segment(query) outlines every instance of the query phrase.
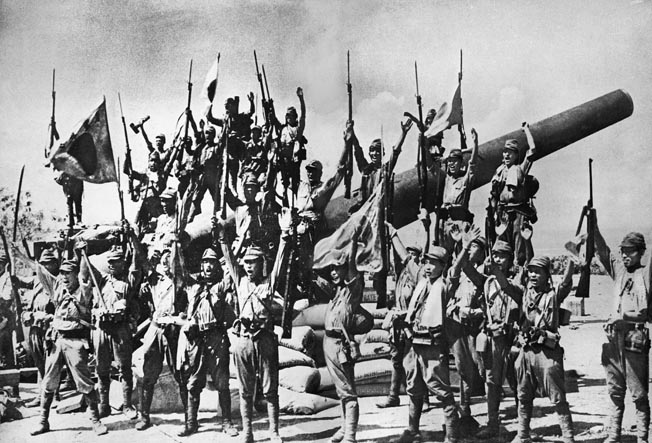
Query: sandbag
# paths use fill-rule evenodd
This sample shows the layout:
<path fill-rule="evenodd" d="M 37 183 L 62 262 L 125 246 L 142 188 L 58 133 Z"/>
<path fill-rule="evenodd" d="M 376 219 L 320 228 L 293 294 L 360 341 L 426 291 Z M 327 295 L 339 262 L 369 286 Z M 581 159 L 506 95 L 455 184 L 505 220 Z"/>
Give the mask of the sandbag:
<path fill-rule="evenodd" d="M 374 360 L 388 358 L 390 355 L 390 345 L 385 343 L 364 343 L 359 346 L 360 352 L 360 357 L 355 364 L 369 360 Z"/>
<path fill-rule="evenodd" d="M 325 327 L 325 317 L 328 305 L 326 304 L 318 304 L 309 307 L 300 312 L 294 319 L 292 323 L 295 326 L 309 326 L 313 329 L 318 330 L 323 330 Z"/>
<path fill-rule="evenodd" d="M 279 407 L 281 412 L 296 415 L 311 415 L 332 407 L 339 405 L 339 401 L 313 394 L 305 393 L 298 393 L 282 387 L 279 387 L 278 391 L 279 395 Z"/>
<path fill-rule="evenodd" d="M 391 375 L 392 367 L 391 361 L 387 359 L 380 359 L 376 360 L 369 360 L 356 363 L 355 368 L 355 378 L 356 384 L 366 380 L 375 379 Z"/>
<path fill-rule="evenodd" d="M 356 340 L 363 344 L 366 343 L 384 343 L 389 344 L 390 333 L 386 330 L 380 329 L 374 329 L 365 335 L 361 336 L 356 336 Z"/>
<path fill-rule="evenodd" d="M 308 356 L 301 352 L 281 346 L 278 347 L 279 361 L 279 369 L 286 368 L 296 366 L 301 366 L 316 367 L 315 362 L 312 358 Z"/>
<path fill-rule="evenodd" d="M 314 330 L 309 326 L 298 326 L 292 328 L 292 337 L 288 339 L 280 338 L 278 345 L 301 352 L 311 357 L 314 357 L 316 344 L 316 340 Z"/>
<path fill-rule="evenodd" d="M 295 367 L 284 368 L 279 371 L 279 385 L 296 392 L 300 392 L 315 393 L 319 391 L 321 377 L 318 369 L 305 366 L 293 366 Z"/>

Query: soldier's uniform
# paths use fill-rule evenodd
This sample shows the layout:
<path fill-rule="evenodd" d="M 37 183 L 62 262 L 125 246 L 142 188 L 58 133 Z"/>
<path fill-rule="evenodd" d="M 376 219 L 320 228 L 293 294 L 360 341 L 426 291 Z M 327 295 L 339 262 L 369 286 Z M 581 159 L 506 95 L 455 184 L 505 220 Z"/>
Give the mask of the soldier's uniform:
<path fill-rule="evenodd" d="M 458 287 L 454 296 L 448 300 L 446 326 L 450 344 L 456 367 L 461 378 L 460 391 L 461 428 L 466 432 L 473 432 L 473 429 L 478 427 L 478 423 L 471 417 L 471 396 L 473 388 L 480 376 L 481 359 L 476 350 L 476 338 L 483 318 L 480 299 L 482 289 L 475 286 L 471 280 L 465 275 L 461 275 Z M 476 241 L 480 248 L 484 248 L 485 239 L 481 238 Z"/>
<path fill-rule="evenodd" d="M 526 187 L 526 178 L 532 163 L 530 159 L 532 152 L 531 146 L 523 162 L 519 164 L 514 164 L 509 167 L 502 163 L 498 168 L 491 181 L 492 187 L 491 195 L 493 200 L 497 202 L 497 212 L 496 217 L 498 223 L 505 225 L 505 231 L 498 237 L 509 243 L 515 254 L 515 263 L 521 266 L 534 255 L 531 239 L 525 239 L 521 233 L 524 224 L 537 222 L 536 213 L 529 201 L 528 189 Z M 504 151 L 512 151 L 519 155 L 518 144 L 516 140 L 506 140 Z"/>
<path fill-rule="evenodd" d="M 175 366 L 175 361 L 179 331 L 176 325 L 166 323 L 165 319 L 184 311 L 186 307 L 187 299 L 184 291 L 175 286 L 175 282 L 167 272 L 156 272 L 141 286 L 140 297 L 147 299 L 151 306 L 152 320 L 143 340 L 144 352 L 142 390 L 140 394 L 140 409 L 141 419 L 136 425 L 137 430 L 147 429 L 150 425 L 150 411 L 154 387 L 163 368 L 163 360 L 165 359 L 175 379 L 180 382 L 179 374 Z M 185 385 L 180 383 L 179 387 L 182 400 L 186 398 Z M 164 256 L 170 250 L 163 252 Z M 185 410 L 188 404 L 183 404 Z"/>
<path fill-rule="evenodd" d="M 515 362 L 518 385 L 518 414 L 519 418 L 518 439 L 523 443 L 530 441 L 530 422 L 532 414 L 533 402 L 537 392 L 547 395 L 555 407 L 558 416 L 564 443 L 574 443 L 571 413 L 566 398 L 563 360 L 564 350 L 559 344 L 559 306 L 570 292 L 572 280 L 567 278 L 556 290 L 548 282 L 545 290 L 539 291 L 531 284 L 509 293 L 520 306 L 519 335 L 518 339 L 522 347 Z M 534 267 L 545 270 L 549 279 L 551 266 L 549 257 L 534 257 L 527 265 L 529 270 Z"/>
<path fill-rule="evenodd" d="M 159 152 L 154 150 L 149 153 L 149 162 L 158 164 L 158 168 L 155 172 L 148 168 L 144 173 L 133 170 L 132 177 L 140 182 L 135 188 L 140 194 L 141 205 L 136 216 L 136 221 L 141 231 L 148 225 L 151 219 L 159 216 L 163 211 L 159 196 L 165 189 L 167 181 L 162 170 L 169 154 L 166 154 L 165 160 L 161 160 Z M 175 150 L 171 149 L 167 151 L 170 153 Z"/>
<path fill-rule="evenodd" d="M 342 406 L 343 423 L 339 431 L 331 438 L 331 442 L 355 442 L 359 415 L 359 408 L 355 384 L 354 368 L 356 356 L 352 348 L 358 345 L 352 342 L 354 335 L 367 333 L 373 326 L 373 317 L 360 306 L 362 299 L 364 280 L 362 274 L 358 274 L 349 281 L 343 281 L 339 284 L 333 286 L 331 296 L 325 318 L 325 336 L 323 342 L 323 348 L 326 364 Z M 344 264 L 355 258 L 344 257 Z"/>
<path fill-rule="evenodd" d="M 408 311 L 409 301 L 414 291 L 415 283 L 410 274 L 405 264 L 396 281 L 394 295 L 393 309 L 388 312 L 384 322 L 384 327 L 389 328 L 390 336 L 390 359 L 392 363 L 392 371 L 388 396 L 384 402 L 376 404 L 376 406 L 382 408 L 398 406 L 401 403 L 399 398 L 401 385 L 405 380 L 405 370 L 403 366 L 403 360 L 405 353 L 405 340 L 402 329 L 403 314 Z M 420 248 L 415 248 L 407 247 L 408 252 L 411 249 L 421 254 Z M 408 260 L 414 260 L 411 256 Z"/>
<path fill-rule="evenodd" d="M 614 303 L 609 320 L 605 327 L 608 340 L 602 347 L 602 364 L 605 370 L 609 395 L 612 402 L 607 442 L 620 442 L 626 390 L 629 389 L 636 408 L 638 442 L 647 442 L 650 419 L 650 411 L 648 395 L 649 387 L 649 333 L 645 323 L 649 321 L 652 310 L 651 301 L 651 279 L 650 274 L 651 264 L 628 269 L 605 245 L 596 242 L 596 253 L 602 264 L 614 281 Z M 633 232 L 626 235 L 619 247 L 635 249 L 640 252 L 645 250 L 645 240 L 642 234 Z"/>
<path fill-rule="evenodd" d="M 257 377 L 262 384 L 262 392 L 267 402 L 270 433 L 271 442 L 282 442 L 278 433 L 279 413 L 278 386 L 278 339 L 274 331 L 274 324 L 279 322 L 283 306 L 283 300 L 276 290 L 276 285 L 285 260 L 285 240 L 281 240 L 274 267 L 269 276 L 263 277 L 258 281 L 253 281 L 236 267 L 234 254 L 224 240 L 220 239 L 222 250 L 231 274 L 236 283 L 239 311 L 239 317 L 234 326 L 235 331 L 239 335 L 233 351 L 240 387 L 240 406 L 243 423 L 244 442 L 253 442 L 252 416 L 253 412 L 253 398 L 256 391 Z M 259 247 L 249 246 L 242 260 L 264 260 L 264 253 Z"/>
<path fill-rule="evenodd" d="M 90 294 L 90 287 L 78 286 L 72 293 L 64 283 L 62 279 L 57 279 L 50 274 L 41 272 L 41 268 L 37 268 L 37 276 L 46 290 L 54 295 L 54 302 L 56 309 L 52 323 L 51 332 L 54 342 L 46 357 L 45 373 L 41 387 L 41 406 L 40 427 L 31 434 L 38 435 L 49 431 L 49 411 L 56 391 L 59 385 L 62 367 L 65 362 L 79 392 L 84 394 L 93 428 L 98 435 L 106 434 L 108 429 L 99 421 L 98 400 L 88 363 L 90 347 L 89 341 L 90 317 L 92 298 Z M 71 278 L 77 278 L 78 266 L 76 262 L 66 261 L 60 267 L 60 273 L 74 274 Z"/>
<path fill-rule="evenodd" d="M 124 280 L 113 275 L 95 270 L 89 270 L 98 276 L 97 280 L 103 301 L 98 298 L 94 300 L 93 307 L 95 314 L 94 319 L 96 328 L 92 331 L 92 335 L 98 380 L 100 404 L 99 409 L 101 417 L 110 416 L 109 393 L 111 380 L 110 376 L 112 361 L 117 362 L 118 373 L 122 384 L 123 400 L 123 412 L 131 418 L 136 418 L 131 402 L 133 386 L 132 361 L 132 335 L 130 325 L 131 318 L 138 315 L 133 311 L 135 292 L 140 279 L 140 273 L 133 262 Z M 110 251 L 107 257 L 108 262 L 125 260 L 122 250 L 115 249 Z"/>
<path fill-rule="evenodd" d="M 404 364 L 406 372 L 407 392 L 409 399 L 409 427 L 398 442 L 407 442 L 420 441 L 419 423 L 423 404 L 423 397 L 427 391 L 434 395 L 444 408 L 447 442 L 456 442 L 458 438 L 459 420 L 455 399 L 450 385 L 448 356 L 449 351 L 444 332 L 445 301 L 449 290 L 447 279 L 442 275 L 433 282 L 428 278 L 423 278 L 417 283 L 408 308 L 405 321 L 411 332 L 406 338 L 406 354 L 404 358 Z M 444 248 L 436 246 L 424 256 L 424 260 L 438 261 L 444 266 L 448 261 L 448 254 Z M 414 279 L 418 278 L 418 269 L 411 262 L 407 264 Z"/>
<path fill-rule="evenodd" d="M 233 436 L 239 435 L 231 419 L 231 399 L 229 387 L 230 372 L 229 367 L 230 360 L 229 351 L 230 342 L 226 331 L 233 323 L 235 316 L 226 299 L 231 284 L 228 279 L 216 280 L 209 280 L 199 277 L 198 281 L 187 288 L 188 304 L 185 318 L 191 323 L 182 329 L 178 348 L 177 363 L 180 367 L 181 382 L 186 385 L 186 390 L 188 395 L 185 432 L 179 435 L 185 436 L 193 433 L 198 429 L 197 417 L 200 395 L 206 384 L 207 375 L 209 372 L 215 388 L 218 392 L 218 400 L 222 415 L 223 432 Z M 219 266 L 217 255 L 213 249 L 206 249 L 201 261 L 214 260 L 215 266 Z"/>

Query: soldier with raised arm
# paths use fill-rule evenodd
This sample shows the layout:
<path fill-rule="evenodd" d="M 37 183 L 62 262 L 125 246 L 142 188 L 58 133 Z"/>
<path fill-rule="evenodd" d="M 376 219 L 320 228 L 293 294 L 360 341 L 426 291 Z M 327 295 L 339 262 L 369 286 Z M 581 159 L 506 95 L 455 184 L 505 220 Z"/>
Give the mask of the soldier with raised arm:
<path fill-rule="evenodd" d="M 614 282 L 613 308 L 604 329 L 607 335 L 607 342 L 602 345 L 602 364 L 605 370 L 608 391 L 611 402 L 611 408 L 606 443 L 620 442 L 626 390 L 629 390 L 636 409 L 636 424 L 638 443 L 648 441 L 650 418 L 648 373 L 650 344 L 648 328 L 646 324 L 651 319 L 652 255 L 648 259 L 648 263 L 643 266 L 642 259 L 646 250 L 645 236 L 638 232 L 630 232 L 624 237 L 619 246 L 619 254 L 612 252 L 598 229 L 596 215 L 595 228 L 595 251 L 600 262 Z"/>
<path fill-rule="evenodd" d="M 45 373 L 41 386 L 41 403 L 39 425 L 30 435 L 39 435 L 50 431 L 49 414 L 55 393 L 59 385 L 62 368 L 65 362 L 79 392 L 83 394 L 88 407 L 89 415 L 94 430 L 97 435 L 107 434 L 108 430 L 100 421 L 98 407 L 98 397 L 88 364 L 89 363 L 92 295 L 90 287 L 80 285 L 78 261 L 67 260 L 62 263 L 59 270 L 60 274 L 57 278 L 37 267 L 37 276 L 47 292 L 54 295 L 53 302 L 56 308 L 50 331 L 53 343 L 46 356 Z"/>
<path fill-rule="evenodd" d="M 286 264 L 286 246 L 291 224 L 291 212 L 285 207 L 279 218 L 281 230 L 281 238 L 273 268 L 268 276 L 264 276 L 264 252 L 258 246 L 249 246 L 243 256 L 244 273 L 238 266 L 230 244 L 224 236 L 223 222 L 213 221 L 226 262 L 235 283 L 238 302 L 239 316 L 234 325 L 235 332 L 239 337 L 234 348 L 234 355 L 240 387 L 240 406 L 243 423 L 244 442 L 253 442 L 252 416 L 253 412 L 253 399 L 256 389 L 256 378 L 260 377 L 264 397 L 267 401 L 270 437 L 270 441 L 274 443 L 283 442 L 278 432 L 279 418 L 278 379 L 278 339 L 274 331 L 274 325 L 280 323 L 283 307 L 283 298 L 277 291 L 277 282 Z"/>

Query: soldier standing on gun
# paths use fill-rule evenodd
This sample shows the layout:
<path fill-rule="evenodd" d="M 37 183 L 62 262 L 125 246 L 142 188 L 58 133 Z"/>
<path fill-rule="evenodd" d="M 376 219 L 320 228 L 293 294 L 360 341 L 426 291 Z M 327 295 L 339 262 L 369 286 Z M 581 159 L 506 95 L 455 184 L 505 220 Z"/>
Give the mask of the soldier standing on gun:
<path fill-rule="evenodd" d="M 145 430 L 151 426 L 150 417 L 150 410 L 153 396 L 154 388 L 163 367 L 163 360 L 166 359 L 169 368 L 179 385 L 181 400 L 187 399 L 186 386 L 180 383 L 180 379 L 174 363 L 177 352 L 177 345 L 179 332 L 177 326 L 166 320 L 175 315 L 185 310 L 187 302 L 185 293 L 176 286 L 174 265 L 170 248 L 166 248 L 161 253 L 160 261 L 155 271 L 141 287 L 140 296 L 148 301 L 152 315 L 152 321 L 143 341 L 144 353 L 142 389 L 140 396 L 140 419 L 135 428 L 139 430 Z M 188 406 L 184 402 L 184 411 Z"/>
<path fill-rule="evenodd" d="M 527 123 L 523 123 L 522 129 L 526 136 L 529 148 L 524 160 L 519 164 L 519 150 L 517 140 L 511 139 L 506 141 L 503 151 L 503 162 L 496 171 L 492 180 L 491 201 L 496 217 L 496 228 L 501 234 L 497 237 L 508 242 L 514 251 L 516 263 L 521 266 L 533 256 L 533 249 L 531 239 L 532 229 L 530 224 L 537 221 L 536 211 L 530 201 L 537 189 L 530 189 L 530 185 L 526 186 L 529 171 L 532 165 L 532 158 L 535 154 L 535 143 Z"/>
<path fill-rule="evenodd" d="M 152 218 L 158 217 L 163 211 L 159 196 L 165 188 L 167 181 L 167 174 L 166 172 L 173 162 L 163 163 L 161 157 L 158 151 L 153 150 L 148 157 L 148 170 L 144 173 L 132 170 L 131 178 L 139 181 L 137 188 L 140 192 L 141 205 L 136 216 L 136 223 L 142 233 L 147 227 Z"/>
<path fill-rule="evenodd" d="M 473 222 L 474 215 L 468 210 L 468 206 L 476 168 L 478 160 L 478 139 L 476 130 L 472 128 L 471 132 L 474 145 L 467 169 L 463 169 L 463 158 L 462 151 L 458 149 L 451 150 L 447 158 L 447 172 L 444 184 L 443 198 L 438 221 L 443 228 L 443 240 L 442 244 L 451 255 L 455 246 L 454 233 L 464 232 Z"/>
<path fill-rule="evenodd" d="M 477 430 L 480 424 L 471 416 L 471 394 L 474 383 L 484 371 L 479 370 L 482 364 L 481 359 L 476 349 L 476 339 L 484 316 L 481 303 L 482 285 L 476 285 L 465 274 L 460 276 L 459 286 L 450 300 L 447 307 L 447 330 L 456 367 L 461 379 L 460 392 L 460 429 L 467 435 L 473 435 Z M 459 253 L 463 262 L 463 270 L 471 267 L 475 269 L 484 262 L 485 255 L 486 241 L 483 237 L 479 237 L 470 243 L 469 249 L 461 250 Z"/>
<path fill-rule="evenodd" d="M 263 138 L 263 132 L 260 126 L 256 125 L 251 128 L 251 139 L 246 143 L 243 157 L 240 169 L 240 178 L 247 174 L 254 174 L 261 183 L 267 181 L 264 175 L 267 171 L 269 162 L 267 145 L 268 147 L 267 136 Z"/>
<path fill-rule="evenodd" d="M 151 247 L 155 250 L 161 251 L 165 248 L 170 248 L 176 237 L 175 233 L 177 226 L 177 191 L 173 188 L 166 188 L 160 195 L 160 201 L 162 206 L 163 212 L 157 217 L 155 227 L 153 239 Z"/>
<path fill-rule="evenodd" d="M 650 321 L 652 284 L 652 262 L 648 261 L 645 267 L 641 262 L 647 246 L 642 233 L 634 232 L 628 233 L 623 239 L 620 245 L 620 257 L 611 251 L 598 229 L 596 216 L 595 227 L 595 251 L 602 265 L 614 281 L 614 308 L 604 328 L 607 334 L 608 341 L 602 346 L 602 364 L 605 370 L 609 395 L 612 403 L 606 443 L 620 442 L 626 390 L 629 389 L 636 408 L 637 430 L 638 443 L 647 442 L 650 422 L 650 411 L 648 393 L 649 388 L 648 375 L 650 342 L 648 330 L 645 323 Z"/>
<path fill-rule="evenodd" d="M 403 366 L 403 359 L 405 355 L 405 341 L 402 331 L 402 324 L 409 305 L 409 301 L 416 285 L 409 272 L 407 266 L 409 262 L 414 262 L 417 267 L 420 263 L 421 249 L 415 246 L 407 246 L 406 250 L 408 254 L 404 257 L 400 257 L 403 267 L 396 281 L 395 289 L 394 293 L 395 297 L 393 309 L 389 311 L 383 325 L 385 329 L 389 328 L 390 334 L 390 359 L 392 363 L 392 369 L 389 392 L 387 397 L 384 402 L 375 404 L 377 407 L 382 408 L 395 407 L 400 405 L 400 389 L 401 385 L 405 380 L 405 370 Z"/>
<path fill-rule="evenodd" d="M 258 247 L 250 245 L 242 259 L 244 266 L 244 275 L 238 268 L 231 248 L 224 237 L 224 221 L 219 223 L 213 218 L 213 224 L 218 236 L 222 251 L 236 286 L 239 310 L 239 318 L 234 325 L 234 330 L 239 337 L 234 348 L 234 355 L 240 386 L 240 407 L 243 425 L 244 442 L 249 443 L 253 442 L 253 429 L 252 425 L 253 401 L 258 377 L 262 385 L 263 394 L 267 402 L 269 423 L 270 441 L 274 443 L 283 442 L 278 432 L 279 420 L 278 375 L 279 368 L 278 357 L 278 339 L 274 331 L 274 324 L 279 324 L 283 308 L 283 299 L 275 289 L 286 262 L 286 248 L 291 226 L 291 212 L 285 208 L 279 219 L 282 231 L 280 243 L 272 271 L 268 276 L 263 275 L 264 252 Z"/>
<path fill-rule="evenodd" d="M 369 147 L 369 162 L 365 157 L 359 142 L 354 132 L 353 122 L 347 122 L 347 131 L 351 133 L 352 141 L 354 148 L 354 154 L 358 168 L 362 175 L 360 189 L 360 200 L 349 211 L 353 212 L 360 208 L 370 197 L 380 179 L 382 167 L 382 141 L 376 138 Z M 384 269 L 373 275 L 373 287 L 378 296 L 377 308 L 382 308 L 386 307 L 387 292 L 386 283 L 387 269 Z M 412 121 L 408 119 L 405 123 L 401 123 L 401 134 L 399 140 L 392 150 L 392 154 L 388 162 L 387 167 L 391 174 L 394 169 L 403 145 L 406 136 L 412 126 Z"/>
<path fill-rule="evenodd" d="M 232 421 L 231 414 L 231 397 L 229 387 L 229 364 L 230 360 L 229 349 L 230 344 L 226 330 L 231 327 L 235 316 L 227 301 L 227 294 L 231 282 L 224 278 L 215 249 L 207 248 L 201 257 L 201 273 L 197 280 L 187 287 L 188 303 L 186 314 L 187 323 L 180 330 L 187 338 L 185 347 L 179 345 L 178 358 L 181 362 L 181 382 L 186 385 L 188 398 L 185 428 L 178 436 L 189 436 L 198 430 L 197 416 L 201 392 L 205 386 L 208 372 L 210 374 L 214 385 L 218 392 L 218 401 L 222 414 L 222 431 L 230 437 L 238 436 L 238 432 Z"/>
<path fill-rule="evenodd" d="M 481 274 L 475 266 L 465 266 L 462 270 L 475 287 L 482 288 L 483 300 L 481 314 L 485 316 L 484 329 L 476 336 L 476 348 L 482 361 L 483 371 L 485 377 L 488 408 L 488 421 L 486 426 L 478 432 L 477 437 L 481 439 L 493 438 L 499 435 L 500 427 L 499 409 L 503 382 L 509 375 L 510 383 L 516 392 L 516 387 L 513 377 L 513 363 L 510 357 L 510 351 L 513 340 L 513 321 L 510 317 L 510 312 L 517 307 L 504 288 L 517 283 L 518 277 L 509 276 L 513 261 L 513 251 L 510 245 L 499 239 L 494 245 L 491 252 L 491 259 L 485 265 L 485 271 L 488 275 Z M 461 251 L 464 259 L 471 256 L 471 251 Z M 471 318 L 479 313 L 475 310 L 470 310 Z"/>
<path fill-rule="evenodd" d="M 570 259 L 564 278 L 557 289 L 552 286 L 551 273 L 551 262 L 547 256 L 533 257 L 527 265 L 527 282 L 525 288 L 509 284 L 500 274 L 496 273 L 500 286 L 519 304 L 520 313 L 518 341 L 522 346 L 515 363 L 518 385 L 518 412 L 519 426 L 516 441 L 523 443 L 530 443 L 530 421 L 532 416 L 533 402 L 537 392 L 547 395 L 555 407 L 558 417 L 564 443 L 574 443 L 572 419 L 566 398 L 563 361 L 564 349 L 560 346 L 559 323 L 559 307 L 571 290 L 574 264 Z"/>
<path fill-rule="evenodd" d="M 97 435 L 104 435 L 109 431 L 99 420 L 98 397 L 88 364 L 90 347 L 89 342 L 92 299 L 90 288 L 80 286 L 78 275 L 79 269 L 76 261 L 66 260 L 61 264 L 59 278 L 43 272 L 41 268 L 37 268 L 37 275 L 45 290 L 54 295 L 53 301 L 56 307 L 51 332 L 53 339 L 52 348 L 47 351 L 45 373 L 41 386 L 41 406 L 39 427 L 30 434 L 36 436 L 50 431 L 48 417 L 55 393 L 59 385 L 62 367 L 65 361 L 79 392 L 84 395 L 93 429 Z"/>
<path fill-rule="evenodd" d="M 94 281 L 98 282 L 100 292 L 94 301 L 93 310 L 96 327 L 92 332 L 99 389 L 99 413 L 101 418 L 111 415 L 111 409 L 109 404 L 110 374 L 113 361 L 117 362 L 118 373 L 122 384 L 123 402 L 122 412 L 130 419 L 137 419 L 137 414 L 131 403 L 133 387 L 132 360 L 132 332 L 131 325 L 138 317 L 136 298 L 142 274 L 137 266 L 140 261 L 135 236 L 126 222 L 123 229 L 132 245 L 134 253 L 128 270 L 124 250 L 116 248 L 110 250 L 107 257 L 108 273 L 101 272 L 93 267 L 88 269 L 82 264 L 82 281 L 89 286 L 93 281 L 88 273 L 94 272 L 96 276 Z"/>
<path fill-rule="evenodd" d="M 448 361 L 448 346 L 444 328 L 445 308 L 449 294 L 455 291 L 460 276 L 461 258 L 457 259 L 450 270 L 448 279 L 443 276 L 444 269 L 448 261 L 447 251 L 443 247 L 436 246 L 423 256 L 422 265 L 424 277 L 419 280 L 410 301 L 404 323 L 404 329 L 406 348 L 404 362 L 406 373 L 407 392 L 409 399 L 409 425 L 397 443 L 408 443 L 421 441 L 419 426 L 423 403 L 423 397 L 428 390 L 443 405 L 446 425 L 446 443 L 458 442 L 459 428 L 459 417 L 455 400 L 450 384 Z M 391 224 L 386 223 L 394 247 L 400 256 L 406 256 L 405 248 Z M 471 242 L 480 236 L 479 230 L 475 229 L 463 236 L 463 248 L 470 247 Z M 418 279 L 419 269 L 413 262 L 408 262 L 407 267 L 413 279 Z"/>
<path fill-rule="evenodd" d="M 220 182 L 220 170 L 222 163 L 221 153 L 218 149 L 218 145 L 215 139 L 216 135 L 216 128 L 208 123 L 205 127 L 203 141 L 196 148 L 201 150 L 199 153 L 198 176 L 195 183 L 191 183 L 191 188 L 187 191 L 189 194 L 188 198 L 192 205 L 189 209 L 187 220 L 188 224 L 193 220 L 195 216 L 201 213 L 201 204 L 208 190 L 214 202 L 219 202 L 220 196 L 216 185 Z"/>
<path fill-rule="evenodd" d="M 29 308 L 23 311 L 22 320 L 23 325 L 30 328 L 28 343 L 29 352 L 38 370 L 39 381 L 43 380 L 45 369 L 46 349 L 45 336 L 55 312 L 55 307 L 52 301 L 53 295 L 47 292 L 37 277 L 26 281 L 16 277 L 19 281 L 19 286 L 30 289 L 30 297 Z M 33 261 L 17 248 L 14 259 L 21 261 L 33 270 L 40 266 L 42 273 L 48 273 L 55 279 L 59 272 L 59 261 L 52 251 L 47 249 L 42 252 L 38 262 Z M 35 407 L 40 405 L 40 398 L 36 397 L 33 401 L 26 403 L 25 407 Z M 3 264 L 0 258 L 0 267 Z"/>

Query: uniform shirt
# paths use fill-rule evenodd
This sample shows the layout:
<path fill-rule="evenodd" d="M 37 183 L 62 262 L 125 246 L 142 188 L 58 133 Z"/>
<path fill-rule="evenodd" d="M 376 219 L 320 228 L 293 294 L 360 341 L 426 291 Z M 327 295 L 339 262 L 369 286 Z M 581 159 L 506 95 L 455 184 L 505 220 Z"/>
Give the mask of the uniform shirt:
<path fill-rule="evenodd" d="M 165 186 L 166 182 L 162 174 L 158 171 L 152 171 L 148 169 L 144 174 L 133 170 L 133 176 L 140 182 L 138 186 L 140 190 L 141 199 L 150 198 L 159 196 Z M 162 161 L 161 164 L 165 164 Z"/>
<path fill-rule="evenodd" d="M 406 316 L 406 322 L 412 326 L 414 332 L 421 333 L 428 332 L 429 328 L 439 327 L 443 326 L 445 313 L 445 304 L 449 287 L 449 283 L 442 275 L 433 282 L 425 276 L 419 279 L 411 297 Z M 413 280 L 418 278 L 419 274 L 419 268 L 413 261 L 409 261 L 405 268 L 410 274 Z"/>
<path fill-rule="evenodd" d="M 522 163 L 508 167 L 505 164 L 501 164 L 496 171 L 492 180 L 492 184 L 500 184 L 502 187 L 499 198 L 499 201 L 504 204 L 519 204 L 526 203 L 528 200 L 524 183 L 526 174 L 531 164 L 529 160 L 525 159 Z"/>
<path fill-rule="evenodd" d="M 325 183 L 321 181 L 313 185 L 306 181 L 301 181 L 298 188 L 295 204 L 299 211 L 299 214 L 312 220 L 313 224 L 318 224 L 321 220 L 325 209 L 332 197 L 336 189 L 344 178 L 344 169 L 339 167 L 334 176 L 328 179 Z"/>
<path fill-rule="evenodd" d="M 343 284 L 333 285 L 333 290 L 332 297 L 328 304 L 328 308 L 325 317 L 325 330 L 342 330 L 351 331 L 354 319 L 354 315 L 361 303 L 364 283 L 360 275 L 347 282 L 343 282 Z"/>
<path fill-rule="evenodd" d="M 12 292 L 13 294 L 13 287 L 11 279 L 9 272 L 4 271 L 0 277 L 0 297 L 6 301 L 11 302 L 13 299 Z"/>
<path fill-rule="evenodd" d="M 230 283 L 223 281 L 218 282 L 200 281 L 188 287 L 187 294 L 188 298 L 187 317 L 199 325 L 201 330 L 207 326 L 215 324 L 223 324 L 225 320 L 224 311 L 227 307 L 225 300 L 229 284 Z"/>
<path fill-rule="evenodd" d="M 100 286 L 104 303 L 96 297 L 93 308 L 104 308 L 105 304 L 109 312 L 118 311 L 115 307 L 115 303 L 121 300 L 126 300 L 127 309 L 131 309 L 136 288 L 139 278 L 139 271 L 131 268 L 128 272 L 125 280 L 117 278 L 110 274 L 101 272 L 98 281 L 98 285 Z"/>
<path fill-rule="evenodd" d="M 601 249 L 596 244 L 596 253 L 605 269 L 614 281 L 614 301 L 610 318 L 613 319 L 625 319 L 625 313 L 628 321 L 647 322 L 651 313 L 650 307 L 651 299 L 650 263 L 645 266 L 640 266 L 631 272 L 626 268 L 621 260 L 612 253 L 607 250 Z"/>
<path fill-rule="evenodd" d="M 503 291 L 500 286 L 497 279 L 494 275 L 489 275 L 486 279 L 484 284 L 485 304 L 485 312 L 487 319 L 487 324 L 491 329 L 491 326 L 505 324 L 509 322 L 509 317 L 510 311 L 516 307 L 515 303 L 507 292 Z"/>
<path fill-rule="evenodd" d="M 261 139 L 257 143 L 251 140 L 245 144 L 245 151 L 240 169 L 240 177 L 247 173 L 252 173 L 259 177 L 267 170 L 268 164 L 267 152 L 266 152 L 264 143 Z"/>
<path fill-rule="evenodd" d="M 241 251 L 252 243 L 264 248 L 267 248 L 269 242 L 275 242 L 279 234 L 277 211 L 278 205 L 273 201 L 267 211 L 261 211 L 261 202 L 256 202 L 252 204 L 247 204 L 240 201 L 240 205 L 235 208 L 235 218 L 236 238 L 233 245 L 234 253 L 239 256 Z"/>
<path fill-rule="evenodd" d="M 161 317 L 169 315 L 173 315 L 179 312 L 185 308 L 186 297 L 183 291 L 175 290 L 174 281 L 168 276 L 157 272 L 150 277 L 148 282 L 143 285 L 141 289 L 141 296 L 146 298 L 153 306 L 153 313 L 152 318 L 155 320 Z"/>
<path fill-rule="evenodd" d="M 459 309 L 466 308 L 474 309 L 480 306 L 480 292 L 470 279 L 465 274 L 461 274 L 459 278 L 459 284 L 455 292 L 454 296 L 449 299 L 447 306 L 447 316 L 452 318 L 461 323 L 463 322 L 459 315 Z"/>
<path fill-rule="evenodd" d="M 470 194 L 468 190 L 472 185 L 475 172 L 475 166 L 473 163 L 469 163 L 467 171 L 463 174 L 459 176 L 453 176 L 447 173 L 445 180 L 443 198 L 443 205 L 449 205 L 462 206 L 467 207 Z"/>

